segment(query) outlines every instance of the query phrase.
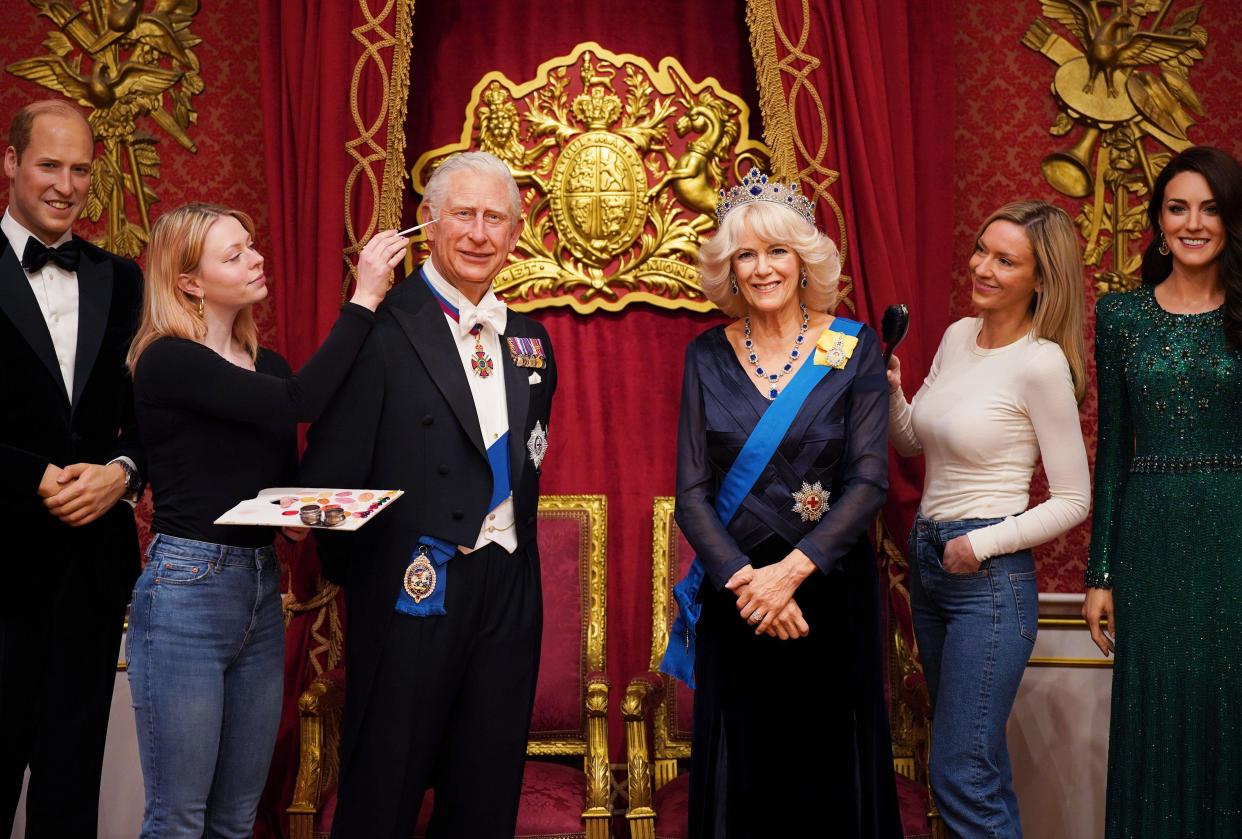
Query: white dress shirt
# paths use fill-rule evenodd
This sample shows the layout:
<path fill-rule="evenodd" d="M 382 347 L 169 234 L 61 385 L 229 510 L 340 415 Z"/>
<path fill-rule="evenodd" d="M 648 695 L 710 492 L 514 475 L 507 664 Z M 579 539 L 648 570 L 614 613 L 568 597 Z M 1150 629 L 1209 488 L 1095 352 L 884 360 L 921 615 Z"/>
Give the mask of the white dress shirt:
<path fill-rule="evenodd" d="M 77 272 L 66 270 L 50 260 L 36 273 L 25 272 L 50 334 L 68 398 L 72 400 L 75 369 L 79 313 L 79 289 Z M 0 221 L 0 227 L 20 263 L 28 240 L 34 235 L 17 221 L 7 207 Z M 72 239 L 72 231 L 68 231 L 52 244 L 43 243 L 49 247 L 56 247 Z M 109 464 L 122 461 L 136 471 L 136 465 L 130 457 L 123 456 L 110 460 Z M 127 494 L 124 498 L 132 507 L 138 500 L 135 495 Z"/>
<path fill-rule="evenodd" d="M 459 321 L 445 313 L 445 318 L 456 340 L 458 351 L 474 402 L 484 445 L 490 447 L 509 430 L 506 392 L 503 369 L 502 347 L 500 337 L 507 324 L 507 309 L 490 288 L 476 307 L 439 273 L 430 258 L 421 265 L 434 289 L 459 311 Z M 512 490 L 508 497 L 486 515 L 476 542 L 471 546 L 459 546 L 463 553 L 468 553 L 492 542 L 513 554 L 517 547 Z M 476 341 L 469 331 L 478 323 L 484 324 L 478 340 L 494 364 L 492 375 L 483 378 L 473 373 L 471 360 L 474 355 Z"/>
<path fill-rule="evenodd" d="M 65 270 L 50 259 L 45 266 L 35 273 L 26 272 L 33 292 L 48 328 L 68 396 L 72 399 L 78 331 L 79 294 L 77 273 Z M 16 221 L 7 207 L 0 225 L 20 263 L 28 240 L 33 234 Z M 72 232 L 67 232 L 54 243 L 45 243 L 50 247 L 56 247 L 72 238 Z"/>

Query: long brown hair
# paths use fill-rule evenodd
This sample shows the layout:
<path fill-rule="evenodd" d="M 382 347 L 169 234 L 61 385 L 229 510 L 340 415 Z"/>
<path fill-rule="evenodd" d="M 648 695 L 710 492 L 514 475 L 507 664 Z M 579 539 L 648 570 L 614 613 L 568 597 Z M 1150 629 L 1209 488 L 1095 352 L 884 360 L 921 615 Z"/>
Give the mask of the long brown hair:
<path fill-rule="evenodd" d="M 148 248 L 142 317 L 127 358 L 127 364 L 132 374 L 142 354 L 153 342 L 163 337 L 175 337 L 202 342 L 207 332 L 206 322 L 198 314 L 199 299 L 182 291 L 176 283 L 180 275 L 198 272 L 208 230 L 222 217 L 233 217 L 253 236 L 255 229 L 252 219 L 244 212 L 217 205 L 196 202 L 186 204 L 163 215 L 153 225 Z M 258 352 L 258 333 L 250 306 L 236 314 L 231 336 L 255 360 Z"/>
<path fill-rule="evenodd" d="M 1166 188 L 1173 177 L 1184 172 L 1197 172 L 1207 181 L 1226 234 L 1226 243 L 1219 256 L 1221 276 L 1225 291 L 1224 326 L 1229 345 L 1242 351 L 1242 164 L 1222 150 L 1208 146 L 1197 146 L 1186 149 L 1168 162 L 1155 181 L 1148 206 L 1148 217 L 1153 236 L 1143 256 L 1141 272 L 1144 285 L 1154 285 L 1161 283 L 1172 273 L 1173 255 L 1159 252 L 1162 241 L 1160 222 Z"/>
<path fill-rule="evenodd" d="M 1047 202 L 1036 199 L 1008 203 L 990 215 L 979 228 L 975 239 L 980 239 L 988 226 L 998 220 L 1008 221 L 1024 228 L 1035 258 L 1037 279 L 1042 282 L 1042 290 L 1035 294 L 1032 302 L 1033 332 L 1037 337 L 1052 341 L 1061 347 L 1070 368 L 1076 400 L 1081 404 L 1086 394 L 1087 384 L 1083 328 L 1085 300 L 1083 264 L 1076 228 L 1066 212 Z"/>

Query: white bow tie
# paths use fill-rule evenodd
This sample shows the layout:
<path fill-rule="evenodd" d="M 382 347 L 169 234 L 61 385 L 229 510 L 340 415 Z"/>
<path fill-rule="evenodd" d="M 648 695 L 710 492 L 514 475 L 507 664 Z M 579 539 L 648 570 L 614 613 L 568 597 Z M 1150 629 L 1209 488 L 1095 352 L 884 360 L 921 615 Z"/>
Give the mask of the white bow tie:
<path fill-rule="evenodd" d="M 462 306 L 459 311 L 458 327 L 459 335 L 465 337 L 477 325 L 488 325 L 498 336 L 503 333 L 507 320 L 507 311 L 504 304 L 493 295 L 488 294 L 477 307 L 471 307 L 467 304 Z"/>

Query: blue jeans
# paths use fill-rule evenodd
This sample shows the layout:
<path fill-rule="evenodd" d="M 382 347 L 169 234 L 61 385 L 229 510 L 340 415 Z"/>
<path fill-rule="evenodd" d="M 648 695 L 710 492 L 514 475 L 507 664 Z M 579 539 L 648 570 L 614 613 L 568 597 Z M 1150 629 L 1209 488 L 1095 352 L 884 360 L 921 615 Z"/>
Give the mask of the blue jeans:
<path fill-rule="evenodd" d="M 932 791 L 950 833 L 965 839 L 1020 839 L 1022 833 L 1006 741 L 1006 724 L 1037 633 L 1038 595 L 1033 559 L 1029 550 L 993 557 L 974 573 L 950 574 L 941 565 L 945 546 L 951 539 L 1001 520 L 989 519 L 935 522 L 918 515 L 911 536 L 911 585 L 913 624 L 933 706 L 933 726 L 930 768 Z"/>
<path fill-rule="evenodd" d="M 126 651 L 145 789 L 145 810 L 141 837 L 250 837 L 282 713 L 284 635 L 278 588 L 278 571 L 273 548 L 238 548 L 159 534 L 148 549 L 148 562 L 134 590 Z"/>

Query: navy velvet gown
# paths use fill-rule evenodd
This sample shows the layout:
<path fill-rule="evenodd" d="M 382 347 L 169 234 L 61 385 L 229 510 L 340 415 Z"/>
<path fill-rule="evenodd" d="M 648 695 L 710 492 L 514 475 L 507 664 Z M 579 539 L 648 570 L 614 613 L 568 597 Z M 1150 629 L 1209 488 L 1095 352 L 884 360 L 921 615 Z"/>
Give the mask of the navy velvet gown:
<path fill-rule="evenodd" d="M 832 370 L 813 388 L 776 452 L 727 528 L 712 510 L 717 489 L 769 402 L 752 383 L 753 373 L 740 364 L 721 326 L 696 337 L 687 350 L 681 407 L 676 520 L 705 567 L 696 650 L 696 682 L 690 798 L 691 837 L 762 837 L 812 835 L 900 839 L 889 726 L 883 691 L 883 659 L 877 567 L 865 533 L 884 501 L 887 488 L 887 387 L 876 335 L 865 326 L 845 370 Z M 796 546 L 819 567 L 794 594 L 811 631 L 805 638 L 784 641 L 756 634 L 737 612 L 735 596 L 722 585 L 747 562 L 758 568 L 783 559 Z M 818 481 L 829 494 L 829 508 L 819 521 L 802 521 L 792 493 Z M 822 824 L 822 829 L 807 834 L 806 825 Z"/>

